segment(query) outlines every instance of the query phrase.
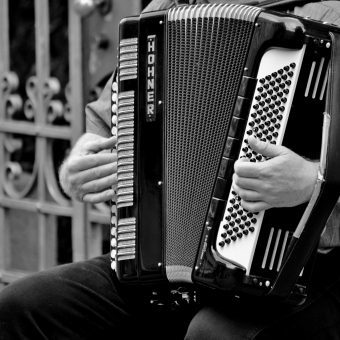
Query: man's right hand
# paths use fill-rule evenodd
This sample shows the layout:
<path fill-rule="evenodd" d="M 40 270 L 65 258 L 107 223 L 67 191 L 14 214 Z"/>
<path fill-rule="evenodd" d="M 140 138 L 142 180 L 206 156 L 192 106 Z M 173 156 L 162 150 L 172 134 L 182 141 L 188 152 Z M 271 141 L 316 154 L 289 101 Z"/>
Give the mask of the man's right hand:
<path fill-rule="evenodd" d="M 66 194 L 83 202 L 94 203 L 98 203 L 107 201 L 113 198 L 115 194 L 114 189 L 117 182 L 117 155 L 115 150 L 111 151 L 116 144 L 116 137 L 107 138 L 91 133 L 86 133 L 81 136 L 60 168 L 59 176 L 61 185 Z"/>

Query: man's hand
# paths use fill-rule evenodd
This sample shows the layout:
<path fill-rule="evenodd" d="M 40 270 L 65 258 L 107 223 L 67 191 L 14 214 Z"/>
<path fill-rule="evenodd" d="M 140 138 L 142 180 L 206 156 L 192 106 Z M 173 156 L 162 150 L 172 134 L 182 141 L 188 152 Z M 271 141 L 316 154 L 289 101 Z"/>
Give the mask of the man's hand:
<path fill-rule="evenodd" d="M 84 202 L 95 203 L 108 201 L 114 197 L 114 191 L 113 187 L 116 185 L 117 179 L 116 170 L 117 172 L 117 157 L 116 152 L 110 152 L 116 143 L 116 137 L 105 138 L 95 134 L 85 133 L 77 142 L 68 157 L 61 166 L 59 174 L 61 186 L 65 192 L 70 196 Z"/>
<path fill-rule="evenodd" d="M 265 156 L 271 158 L 265 161 L 256 163 L 250 162 L 246 158 L 242 158 L 235 162 L 234 168 L 235 172 L 233 178 L 234 181 L 233 188 L 237 194 L 241 197 L 241 205 L 246 209 L 252 212 L 262 211 L 274 207 L 290 207 L 298 205 L 309 200 L 311 196 L 317 177 L 318 163 L 307 160 L 285 147 L 263 142 L 251 136 L 248 140 L 251 148 L 255 151 Z"/>

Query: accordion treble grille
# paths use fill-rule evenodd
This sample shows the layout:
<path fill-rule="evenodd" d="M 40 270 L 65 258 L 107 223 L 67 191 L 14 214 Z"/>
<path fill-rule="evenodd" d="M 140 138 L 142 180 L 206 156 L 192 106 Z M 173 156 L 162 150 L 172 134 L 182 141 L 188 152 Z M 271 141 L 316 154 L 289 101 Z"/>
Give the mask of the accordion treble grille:
<path fill-rule="evenodd" d="M 211 196 L 217 169 L 224 146 L 230 116 L 231 116 L 241 77 L 253 28 L 253 24 L 248 15 L 246 20 L 218 17 L 210 18 L 190 15 L 191 19 L 169 21 L 169 63 L 168 76 L 169 80 L 166 129 L 167 156 L 166 161 L 167 193 L 166 263 L 168 272 L 179 264 L 192 270 L 200 236 L 205 221 L 205 217 Z"/>

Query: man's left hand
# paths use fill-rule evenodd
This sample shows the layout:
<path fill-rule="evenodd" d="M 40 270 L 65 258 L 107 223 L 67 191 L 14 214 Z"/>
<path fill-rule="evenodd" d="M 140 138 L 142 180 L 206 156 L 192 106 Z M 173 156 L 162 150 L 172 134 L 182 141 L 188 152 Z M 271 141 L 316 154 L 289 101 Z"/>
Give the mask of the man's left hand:
<path fill-rule="evenodd" d="M 252 212 L 262 211 L 274 207 L 290 207 L 298 205 L 309 200 L 312 194 L 314 186 L 316 182 L 318 169 L 318 163 L 306 159 L 298 155 L 286 147 L 263 142 L 251 136 L 248 140 L 251 148 L 269 159 L 262 162 L 251 162 L 246 158 L 242 158 L 235 162 L 234 168 L 235 172 L 233 178 L 233 188 L 241 198 L 241 205 L 246 209 Z"/>

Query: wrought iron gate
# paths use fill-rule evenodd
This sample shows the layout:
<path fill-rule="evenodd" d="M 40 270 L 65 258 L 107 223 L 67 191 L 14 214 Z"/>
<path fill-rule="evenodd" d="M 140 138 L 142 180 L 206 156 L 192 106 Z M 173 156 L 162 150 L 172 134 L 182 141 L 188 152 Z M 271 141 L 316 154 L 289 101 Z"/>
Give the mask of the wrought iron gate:
<path fill-rule="evenodd" d="M 109 213 L 107 204 L 86 205 L 70 199 L 61 190 L 57 178 L 58 167 L 70 148 L 84 131 L 84 104 L 96 96 L 105 77 L 113 70 L 116 60 L 117 29 L 120 18 L 141 11 L 141 0 L 49 0 L 20 0 L 16 1 L 0 0 L 0 283 L 7 283 L 25 274 L 47 268 L 60 263 L 84 259 L 107 251 Z M 18 34 L 25 38 L 18 43 Z M 25 17 L 26 26 L 21 25 Z"/>

